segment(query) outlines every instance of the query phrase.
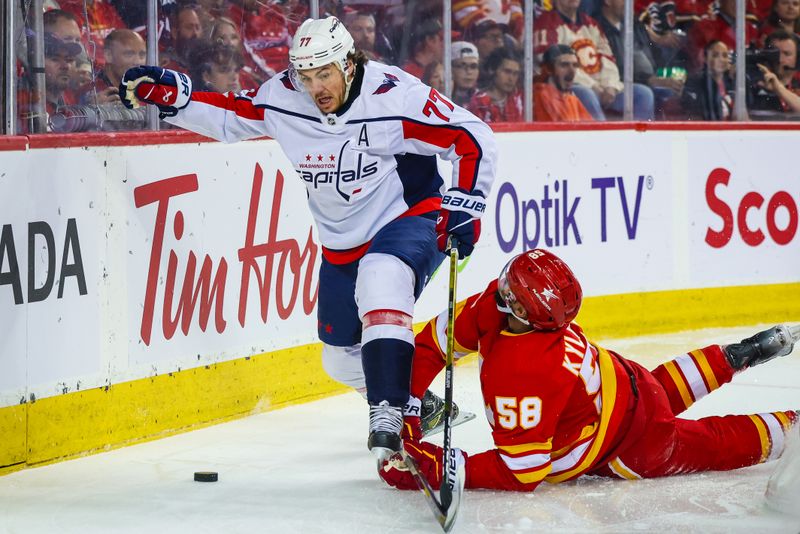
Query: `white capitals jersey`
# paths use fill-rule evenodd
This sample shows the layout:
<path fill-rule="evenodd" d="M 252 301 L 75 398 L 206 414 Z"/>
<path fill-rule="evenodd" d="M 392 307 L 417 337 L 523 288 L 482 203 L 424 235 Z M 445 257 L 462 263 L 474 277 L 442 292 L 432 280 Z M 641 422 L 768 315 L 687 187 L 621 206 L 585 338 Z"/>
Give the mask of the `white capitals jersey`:
<path fill-rule="evenodd" d="M 398 68 L 371 61 L 357 71 L 347 102 L 337 113 L 326 115 L 319 111 L 309 95 L 294 86 L 287 72 L 276 75 L 257 90 L 233 94 L 194 92 L 188 105 L 168 122 L 224 142 L 267 136 L 277 140 L 307 188 L 310 209 L 317 224 L 320 240 L 330 256 L 368 243 L 383 226 L 402 215 L 427 213 L 440 208 L 443 181 L 437 170 L 436 156 L 453 162 L 452 186 L 470 193 L 479 192 L 488 197 L 496 169 L 496 146 L 492 131 L 481 120 Z"/>

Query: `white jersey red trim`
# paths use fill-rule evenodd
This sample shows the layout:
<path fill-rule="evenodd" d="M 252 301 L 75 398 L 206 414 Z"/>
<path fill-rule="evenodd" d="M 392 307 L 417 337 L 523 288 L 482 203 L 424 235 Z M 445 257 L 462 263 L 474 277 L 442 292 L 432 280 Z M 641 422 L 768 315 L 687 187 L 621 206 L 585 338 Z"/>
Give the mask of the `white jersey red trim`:
<path fill-rule="evenodd" d="M 493 134 L 488 126 L 473 115 L 398 68 L 370 61 L 357 73 L 348 101 L 337 114 L 322 114 L 306 93 L 295 88 L 286 72 L 275 76 L 255 91 L 244 91 L 238 94 L 194 92 L 190 104 L 167 122 L 225 142 L 268 136 L 276 139 L 307 189 L 309 206 L 318 228 L 320 241 L 327 251 L 348 251 L 365 244 L 385 225 L 420 204 L 437 207 L 431 200 L 441 198 L 442 188 L 456 187 L 488 197 L 496 170 L 497 152 Z M 446 185 L 439 173 L 435 156 L 453 162 L 452 176 Z"/>

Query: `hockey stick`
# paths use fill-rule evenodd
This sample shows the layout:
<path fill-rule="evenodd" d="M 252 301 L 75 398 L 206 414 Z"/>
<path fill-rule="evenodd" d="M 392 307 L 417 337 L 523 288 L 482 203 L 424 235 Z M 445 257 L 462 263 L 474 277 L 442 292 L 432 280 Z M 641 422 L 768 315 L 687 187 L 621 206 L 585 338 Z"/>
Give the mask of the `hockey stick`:
<path fill-rule="evenodd" d="M 458 259 L 457 240 L 451 236 L 448 240 L 450 259 L 448 304 L 447 342 L 446 353 L 444 411 L 445 415 L 443 435 L 443 451 L 442 482 L 440 490 L 440 500 L 443 507 L 448 509 L 452 501 L 453 495 L 451 481 L 452 474 L 449 469 L 450 459 L 453 401 L 453 373 L 455 312 L 457 289 L 457 267 Z"/>
<path fill-rule="evenodd" d="M 457 462 L 456 453 L 451 447 L 451 436 L 453 397 L 454 326 L 455 316 L 458 252 L 455 239 L 451 237 L 448 241 L 450 256 L 450 267 L 448 305 L 447 343 L 446 354 L 444 410 L 445 415 L 444 424 L 442 474 L 442 480 L 438 499 L 426 478 L 420 473 L 416 461 L 403 450 L 403 458 L 408 468 L 424 495 L 435 517 L 445 532 L 449 532 L 456 519 L 464 486 L 465 476 L 463 465 Z"/>

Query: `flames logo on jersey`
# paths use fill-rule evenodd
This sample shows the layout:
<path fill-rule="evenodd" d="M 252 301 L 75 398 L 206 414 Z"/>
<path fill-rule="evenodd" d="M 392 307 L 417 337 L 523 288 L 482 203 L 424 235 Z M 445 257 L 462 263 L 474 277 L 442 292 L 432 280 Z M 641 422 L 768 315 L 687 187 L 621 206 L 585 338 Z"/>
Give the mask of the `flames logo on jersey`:
<path fill-rule="evenodd" d="M 581 67 L 586 73 L 591 75 L 596 74 L 601 70 L 602 66 L 601 61 L 601 57 L 597 50 L 594 42 L 590 39 L 577 39 L 571 45 L 575 52 Z"/>
<path fill-rule="evenodd" d="M 375 90 L 373 94 L 383 94 L 387 92 L 396 86 L 399 79 L 397 76 L 388 73 L 384 73 L 385 78 L 381 85 Z"/>

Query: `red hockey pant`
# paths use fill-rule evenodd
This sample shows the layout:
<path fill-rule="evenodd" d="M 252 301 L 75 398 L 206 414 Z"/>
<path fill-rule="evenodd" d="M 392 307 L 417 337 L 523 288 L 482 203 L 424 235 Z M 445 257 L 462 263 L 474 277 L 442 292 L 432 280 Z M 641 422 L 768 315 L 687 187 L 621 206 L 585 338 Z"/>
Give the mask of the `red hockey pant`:
<path fill-rule="evenodd" d="M 728 470 L 751 465 L 777 458 L 783 450 L 785 433 L 796 417 L 795 412 L 776 412 L 748 415 L 734 415 L 707 417 L 696 420 L 681 419 L 676 417 L 699 399 L 732 379 L 734 371 L 728 363 L 719 345 L 713 345 L 680 356 L 650 371 L 630 361 L 637 383 L 640 403 L 644 403 L 638 416 L 645 418 L 643 432 L 630 443 L 624 445 L 618 456 L 595 473 L 632 479 L 645 478 L 713 470 Z"/>

